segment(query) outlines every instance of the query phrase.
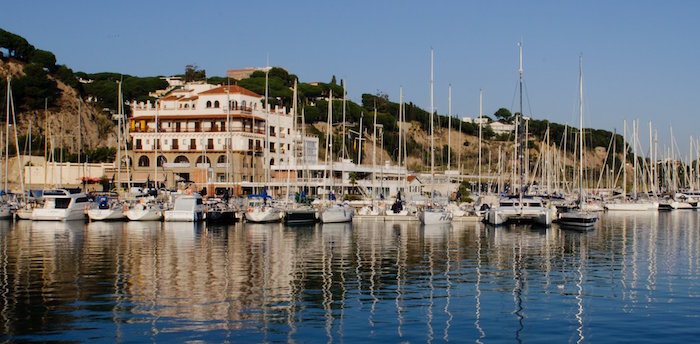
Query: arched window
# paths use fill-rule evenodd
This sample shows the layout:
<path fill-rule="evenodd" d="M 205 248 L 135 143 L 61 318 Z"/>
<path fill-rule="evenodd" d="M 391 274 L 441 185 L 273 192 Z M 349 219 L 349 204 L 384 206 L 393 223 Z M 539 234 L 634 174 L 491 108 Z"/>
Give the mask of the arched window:
<path fill-rule="evenodd" d="M 274 164 L 274 158 L 270 159 L 270 166 L 273 166 Z"/>
<path fill-rule="evenodd" d="M 219 108 L 220 106 L 220 104 L 218 100 L 214 102 L 214 108 Z"/>
<path fill-rule="evenodd" d="M 206 104 L 206 108 L 211 108 L 212 104 L 211 101 L 207 101 Z"/>
<path fill-rule="evenodd" d="M 245 110 L 246 105 L 246 101 L 244 99 L 241 103 L 241 108 Z"/>
<path fill-rule="evenodd" d="M 208 157 L 201 155 L 196 159 L 196 164 L 205 163 L 210 164 L 210 159 Z"/>
<path fill-rule="evenodd" d="M 188 158 L 182 155 L 180 155 L 175 158 L 174 163 L 184 163 L 189 164 L 189 162 Z"/>
<path fill-rule="evenodd" d="M 130 156 L 126 158 L 122 157 L 121 161 L 121 165 L 124 167 L 129 166 L 133 166 L 133 162 Z"/>
<path fill-rule="evenodd" d="M 186 103 L 185 105 L 184 103 L 184 108 L 188 108 L 189 106 L 190 105 Z"/>
<path fill-rule="evenodd" d="M 149 158 L 145 155 L 141 155 L 138 161 L 138 166 L 141 167 L 148 167 L 150 166 L 150 162 Z"/>
<path fill-rule="evenodd" d="M 225 163 L 227 162 L 227 158 L 226 155 L 220 155 L 217 160 L 217 163 Z"/>
<path fill-rule="evenodd" d="M 162 167 L 164 163 L 168 163 L 167 162 L 166 158 L 163 155 L 159 155 L 157 159 L 157 165 L 158 167 Z"/>

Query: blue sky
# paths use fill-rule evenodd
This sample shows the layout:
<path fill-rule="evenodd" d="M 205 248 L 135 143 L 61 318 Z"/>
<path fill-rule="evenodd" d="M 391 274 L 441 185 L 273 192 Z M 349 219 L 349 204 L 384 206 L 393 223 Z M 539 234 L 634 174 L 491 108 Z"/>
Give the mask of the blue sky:
<path fill-rule="evenodd" d="M 647 148 L 649 120 L 659 132 L 659 150 L 668 145 L 670 125 L 684 153 L 688 153 L 688 135 L 698 136 L 697 84 L 700 79 L 700 48 L 696 38 L 700 30 L 700 2 L 694 1 L 377 1 L 266 1 L 201 1 L 160 1 L 14 1 L 4 4 L 0 16 L 0 27 L 26 37 L 34 46 L 55 52 L 58 60 L 77 71 L 95 72 L 108 71 L 144 76 L 182 73 L 186 64 L 195 64 L 207 70 L 208 75 L 224 75 L 226 69 L 265 65 L 268 54 L 271 65 L 284 67 L 304 81 L 330 81 L 332 75 L 346 80 L 350 98 L 359 102 L 362 93 L 386 92 L 395 101 L 402 85 L 406 99 L 428 109 L 430 48 L 435 50 L 435 106 L 440 113 L 448 113 L 448 83 L 453 85 L 453 114 L 472 116 L 478 114 L 478 89 L 484 89 L 484 114 L 493 114 L 500 106 L 517 110 L 516 96 L 519 39 L 523 41 L 526 94 L 525 113 L 537 118 L 572 124 L 578 123 L 578 55 L 584 55 L 584 110 L 586 126 L 621 131 L 623 119 L 640 119 L 640 139 Z"/>

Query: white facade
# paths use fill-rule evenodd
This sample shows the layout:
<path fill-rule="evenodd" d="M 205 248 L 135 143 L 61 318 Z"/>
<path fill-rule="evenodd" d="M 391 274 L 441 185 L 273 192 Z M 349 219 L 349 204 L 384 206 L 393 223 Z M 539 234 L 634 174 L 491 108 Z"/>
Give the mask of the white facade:
<path fill-rule="evenodd" d="M 211 184 L 210 177 L 205 181 L 203 176 L 215 176 L 216 182 L 230 181 L 235 184 L 237 174 L 239 186 L 242 181 L 263 182 L 268 177 L 263 174 L 267 167 L 290 163 L 295 166 L 302 161 L 293 157 L 294 137 L 301 138 L 293 133 L 294 116 L 282 106 L 264 110 L 264 97 L 237 85 L 221 86 L 199 83 L 188 83 L 164 96 L 156 103 L 132 103 L 132 116 L 129 120 L 133 151 L 131 155 L 135 171 L 142 170 L 141 179 L 149 178 L 148 171 L 154 171 L 155 149 L 164 168 L 177 169 L 173 172 L 182 179 Z M 308 151 L 318 155 L 318 138 L 303 140 Z M 190 170 L 197 167 L 213 169 L 204 173 Z M 158 127 L 156 131 L 156 116 L 158 120 Z M 200 175 L 196 179 L 192 174 Z M 227 164 L 230 158 L 232 165 Z"/>

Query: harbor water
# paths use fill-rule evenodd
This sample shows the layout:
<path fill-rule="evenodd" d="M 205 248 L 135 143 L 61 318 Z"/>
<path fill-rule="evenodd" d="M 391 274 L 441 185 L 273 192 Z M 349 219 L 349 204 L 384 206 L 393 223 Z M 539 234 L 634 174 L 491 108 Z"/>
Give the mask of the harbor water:
<path fill-rule="evenodd" d="M 700 211 L 603 214 L 593 230 L 585 232 L 566 230 L 555 225 L 548 229 L 519 226 L 492 227 L 479 223 L 455 223 L 445 226 L 423 226 L 416 222 L 374 222 L 288 227 L 281 224 L 213 226 L 204 224 L 145 222 L 0 222 L 0 341 L 141 342 L 379 342 L 591 342 L 694 342 L 700 335 Z"/>

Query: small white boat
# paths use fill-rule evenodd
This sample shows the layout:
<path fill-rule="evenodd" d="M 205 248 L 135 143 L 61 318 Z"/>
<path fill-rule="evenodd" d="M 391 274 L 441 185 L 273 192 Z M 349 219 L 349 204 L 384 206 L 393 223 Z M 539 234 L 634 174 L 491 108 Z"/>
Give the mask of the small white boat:
<path fill-rule="evenodd" d="M 256 223 L 260 223 L 279 222 L 282 218 L 282 214 L 281 210 L 273 206 L 265 205 L 247 207 L 245 214 L 246 221 Z"/>
<path fill-rule="evenodd" d="M 353 221 L 352 220 L 354 213 L 348 204 L 334 204 L 320 212 L 320 221 L 323 223 L 340 223 Z"/>
<path fill-rule="evenodd" d="M 104 195 L 100 195 L 95 197 L 95 203 L 90 205 L 87 212 L 88 217 L 92 221 L 120 221 L 125 219 L 124 210 L 124 206 L 115 198 Z"/>
<path fill-rule="evenodd" d="M 597 221 L 598 217 L 595 213 L 577 210 L 572 210 L 572 211 L 561 213 L 558 220 L 559 224 L 565 227 L 569 227 L 581 229 L 588 229 L 593 227 Z"/>
<path fill-rule="evenodd" d="M 164 211 L 163 215 L 166 222 L 196 222 L 204 220 L 206 212 L 201 195 L 197 193 L 193 193 L 188 195 L 181 195 L 176 197 L 172 209 Z"/>
<path fill-rule="evenodd" d="M 643 201 L 635 201 L 633 202 L 623 202 L 609 203 L 605 204 L 605 209 L 609 211 L 647 211 L 658 210 L 659 206 L 659 202 Z"/>
<path fill-rule="evenodd" d="M 248 201 L 248 205 L 245 210 L 245 217 L 247 222 L 260 223 L 278 222 L 282 220 L 284 212 L 280 208 L 272 204 L 271 197 L 264 193 L 257 195 L 250 195 Z"/>
<path fill-rule="evenodd" d="M 37 221 L 59 221 L 82 220 L 86 220 L 86 215 L 85 211 L 89 201 L 86 195 L 78 190 L 57 189 L 43 191 L 44 203 L 44 207 L 33 209 L 32 216 L 32 220 Z"/>
<path fill-rule="evenodd" d="M 448 224 L 452 222 L 453 216 L 452 212 L 442 208 L 430 208 L 430 207 L 418 212 L 418 217 L 421 223 L 425 225 L 444 224 Z"/>
<path fill-rule="evenodd" d="M 163 206 L 159 203 L 155 201 L 149 201 L 143 200 L 139 202 L 131 205 L 130 205 L 124 213 L 127 218 L 131 221 L 161 221 L 163 218 Z"/>

